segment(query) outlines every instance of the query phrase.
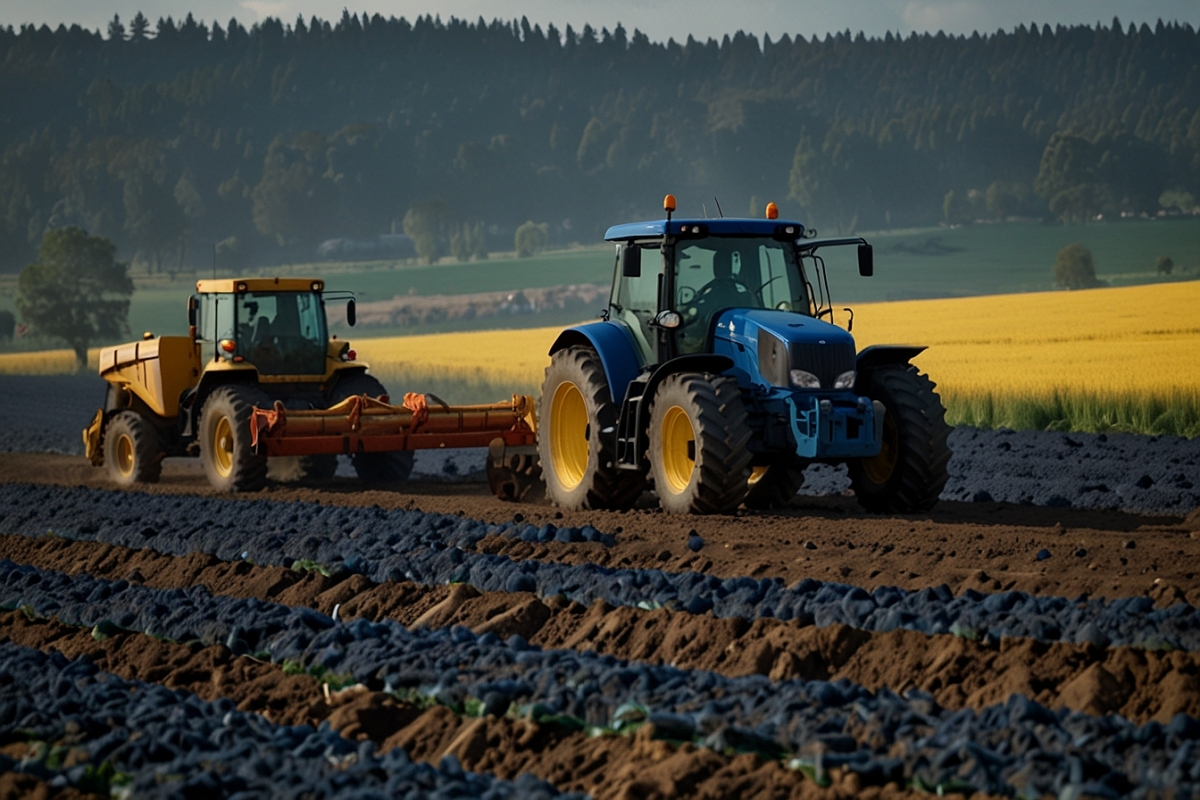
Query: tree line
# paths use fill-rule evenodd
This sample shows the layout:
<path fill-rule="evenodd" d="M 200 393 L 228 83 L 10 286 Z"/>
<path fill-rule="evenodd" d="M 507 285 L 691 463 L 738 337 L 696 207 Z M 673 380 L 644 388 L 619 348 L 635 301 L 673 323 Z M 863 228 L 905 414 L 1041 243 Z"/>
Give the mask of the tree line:
<path fill-rule="evenodd" d="M 522 20 L 399 19 L 344 13 L 339 21 L 267 19 L 257 25 L 146 18 L 140 13 L 127 24 L 115 16 L 104 33 L 75 26 L 0 28 L 0 271 L 16 271 L 33 259 L 45 232 L 71 225 L 111 239 L 138 268 L 167 272 L 209 265 L 215 256 L 221 268 L 315 258 L 317 244 L 328 238 L 410 233 L 423 257 L 482 257 L 489 247 L 511 249 L 518 226 L 534 219 L 539 242 L 593 242 L 615 222 L 658 216 L 662 194 L 675 193 L 687 214 L 760 214 L 767 201 L 826 233 L 1029 215 L 1074 220 L 1192 206 L 1200 192 L 1200 34 L 1188 24 L 1065 26 L 1030 25 L 972 37 L 935 34 L 761 38 L 740 32 L 719 40 L 654 42 L 637 30 L 545 27 Z"/>

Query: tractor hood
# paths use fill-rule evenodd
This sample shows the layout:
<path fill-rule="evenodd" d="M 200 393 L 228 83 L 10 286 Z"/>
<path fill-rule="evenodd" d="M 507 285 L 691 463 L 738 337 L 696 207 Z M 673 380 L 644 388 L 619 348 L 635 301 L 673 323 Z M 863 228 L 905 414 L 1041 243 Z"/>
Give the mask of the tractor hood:
<path fill-rule="evenodd" d="M 715 338 L 728 340 L 740 345 L 757 350 L 760 330 L 765 330 L 786 344 L 799 343 L 805 344 L 854 346 L 853 336 L 843 329 L 821 320 L 788 311 L 757 309 L 730 309 L 720 314 L 714 332 Z"/>
<path fill-rule="evenodd" d="M 777 388 L 826 391 L 838 388 L 838 378 L 856 369 L 856 355 L 853 337 L 846 331 L 832 324 L 797 313 L 775 310 L 731 309 L 720 314 L 714 332 L 714 352 L 731 356 L 736 367 L 746 372 L 751 382 L 769 390 Z M 793 375 L 802 373 L 816 385 L 798 385 Z"/>

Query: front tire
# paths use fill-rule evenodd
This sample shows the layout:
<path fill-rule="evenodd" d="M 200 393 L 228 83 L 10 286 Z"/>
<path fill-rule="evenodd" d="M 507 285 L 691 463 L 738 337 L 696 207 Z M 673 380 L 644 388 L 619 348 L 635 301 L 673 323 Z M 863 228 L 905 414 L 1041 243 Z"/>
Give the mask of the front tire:
<path fill-rule="evenodd" d="M 950 430 L 944 419 L 945 410 L 931 380 L 912 365 L 904 367 L 879 369 L 871 372 L 864 393 L 885 406 L 881 453 L 875 457 L 854 460 L 848 463 L 851 485 L 860 504 L 866 510 L 876 513 L 912 513 L 928 511 L 934 507 L 948 479 L 948 465 L 951 455 L 947 440 Z"/>
<path fill-rule="evenodd" d="M 645 480 L 641 471 L 617 469 L 614 449 L 615 437 L 602 432 L 616 427 L 619 411 L 612 399 L 605 373 L 595 350 L 584 346 L 572 346 L 553 353 L 543 381 L 538 448 L 548 497 L 556 505 L 571 510 L 594 509 L 628 509 L 637 501 L 644 489 Z"/>
<path fill-rule="evenodd" d="M 414 464 L 414 453 L 410 451 L 394 451 L 390 452 L 357 453 L 351 454 L 351 462 L 360 480 L 367 484 L 398 483 L 407 480 L 411 474 Z M 334 387 L 330 397 L 330 407 L 350 397 L 366 395 L 372 399 L 387 395 L 387 391 L 377 379 L 363 372 L 359 372 L 340 379 Z"/>
<path fill-rule="evenodd" d="M 265 486 L 267 475 L 267 456 L 254 452 L 251 442 L 251 420 L 253 407 L 270 408 L 272 403 L 265 393 L 251 385 L 231 384 L 216 388 L 208 397 L 202 409 L 199 434 L 201 459 L 210 484 L 217 490 L 227 492 L 248 492 L 261 490 Z"/>
<path fill-rule="evenodd" d="M 752 435 L 738 386 L 733 379 L 693 373 L 680 373 L 666 377 L 656 391 L 651 409 L 649 435 L 651 471 L 661 506 L 667 513 L 686 514 L 730 513 L 746 498 L 751 456 L 746 446 Z"/>
<path fill-rule="evenodd" d="M 161 449 L 158 433 L 151 422 L 138 412 L 126 409 L 113 415 L 105 428 L 103 447 L 105 465 L 110 476 L 118 485 L 129 486 L 138 483 L 158 483 L 161 473 L 161 465 L 164 454 Z"/>

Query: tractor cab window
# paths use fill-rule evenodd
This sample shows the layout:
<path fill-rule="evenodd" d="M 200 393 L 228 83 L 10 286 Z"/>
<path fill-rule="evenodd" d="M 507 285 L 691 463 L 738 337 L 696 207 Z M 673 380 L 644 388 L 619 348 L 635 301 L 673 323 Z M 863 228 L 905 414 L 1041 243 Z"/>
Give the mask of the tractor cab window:
<path fill-rule="evenodd" d="M 326 344 L 325 318 L 319 296 L 315 293 L 297 292 L 249 293 L 237 294 L 237 351 L 263 375 L 302 375 L 323 374 L 325 370 Z"/>
<path fill-rule="evenodd" d="M 788 243 L 765 238 L 709 237 L 704 239 L 679 241 L 675 248 L 675 309 L 683 315 L 684 323 L 676 337 L 680 353 L 705 352 L 712 319 L 716 313 L 729 308 L 774 308 L 810 314 L 808 293 L 792 246 Z"/>
<path fill-rule="evenodd" d="M 197 330 L 198 338 L 207 342 L 218 342 L 223 339 L 235 339 L 234 322 L 234 296 L 230 294 L 203 294 L 201 300 Z"/>
<path fill-rule="evenodd" d="M 654 363 L 659 359 L 655 356 L 657 335 L 650 323 L 658 312 L 660 250 L 658 246 L 643 246 L 631 243 L 625 247 L 642 247 L 642 264 L 641 275 L 636 277 L 621 275 L 619 271 L 620 265 L 618 260 L 618 284 L 611 310 L 612 318 L 622 320 L 632 333 L 645 363 Z"/>

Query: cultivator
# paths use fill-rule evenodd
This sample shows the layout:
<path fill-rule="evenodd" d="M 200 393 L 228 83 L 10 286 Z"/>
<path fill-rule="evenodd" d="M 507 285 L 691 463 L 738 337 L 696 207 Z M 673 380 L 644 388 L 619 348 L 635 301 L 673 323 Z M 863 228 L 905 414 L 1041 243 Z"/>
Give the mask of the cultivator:
<path fill-rule="evenodd" d="M 540 469 L 536 455 L 536 402 L 531 396 L 514 394 L 510 401 L 491 404 L 451 406 L 432 394 L 406 393 L 402 405 L 392 405 L 388 396 L 353 395 L 327 409 L 289 410 L 278 399 L 270 409 L 254 407 L 250 423 L 251 444 L 255 451 L 270 457 L 375 453 L 450 448 L 488 448 L 487 474 L 491 489 L 501 499 L 524 499 L 540 482 Z"/>

